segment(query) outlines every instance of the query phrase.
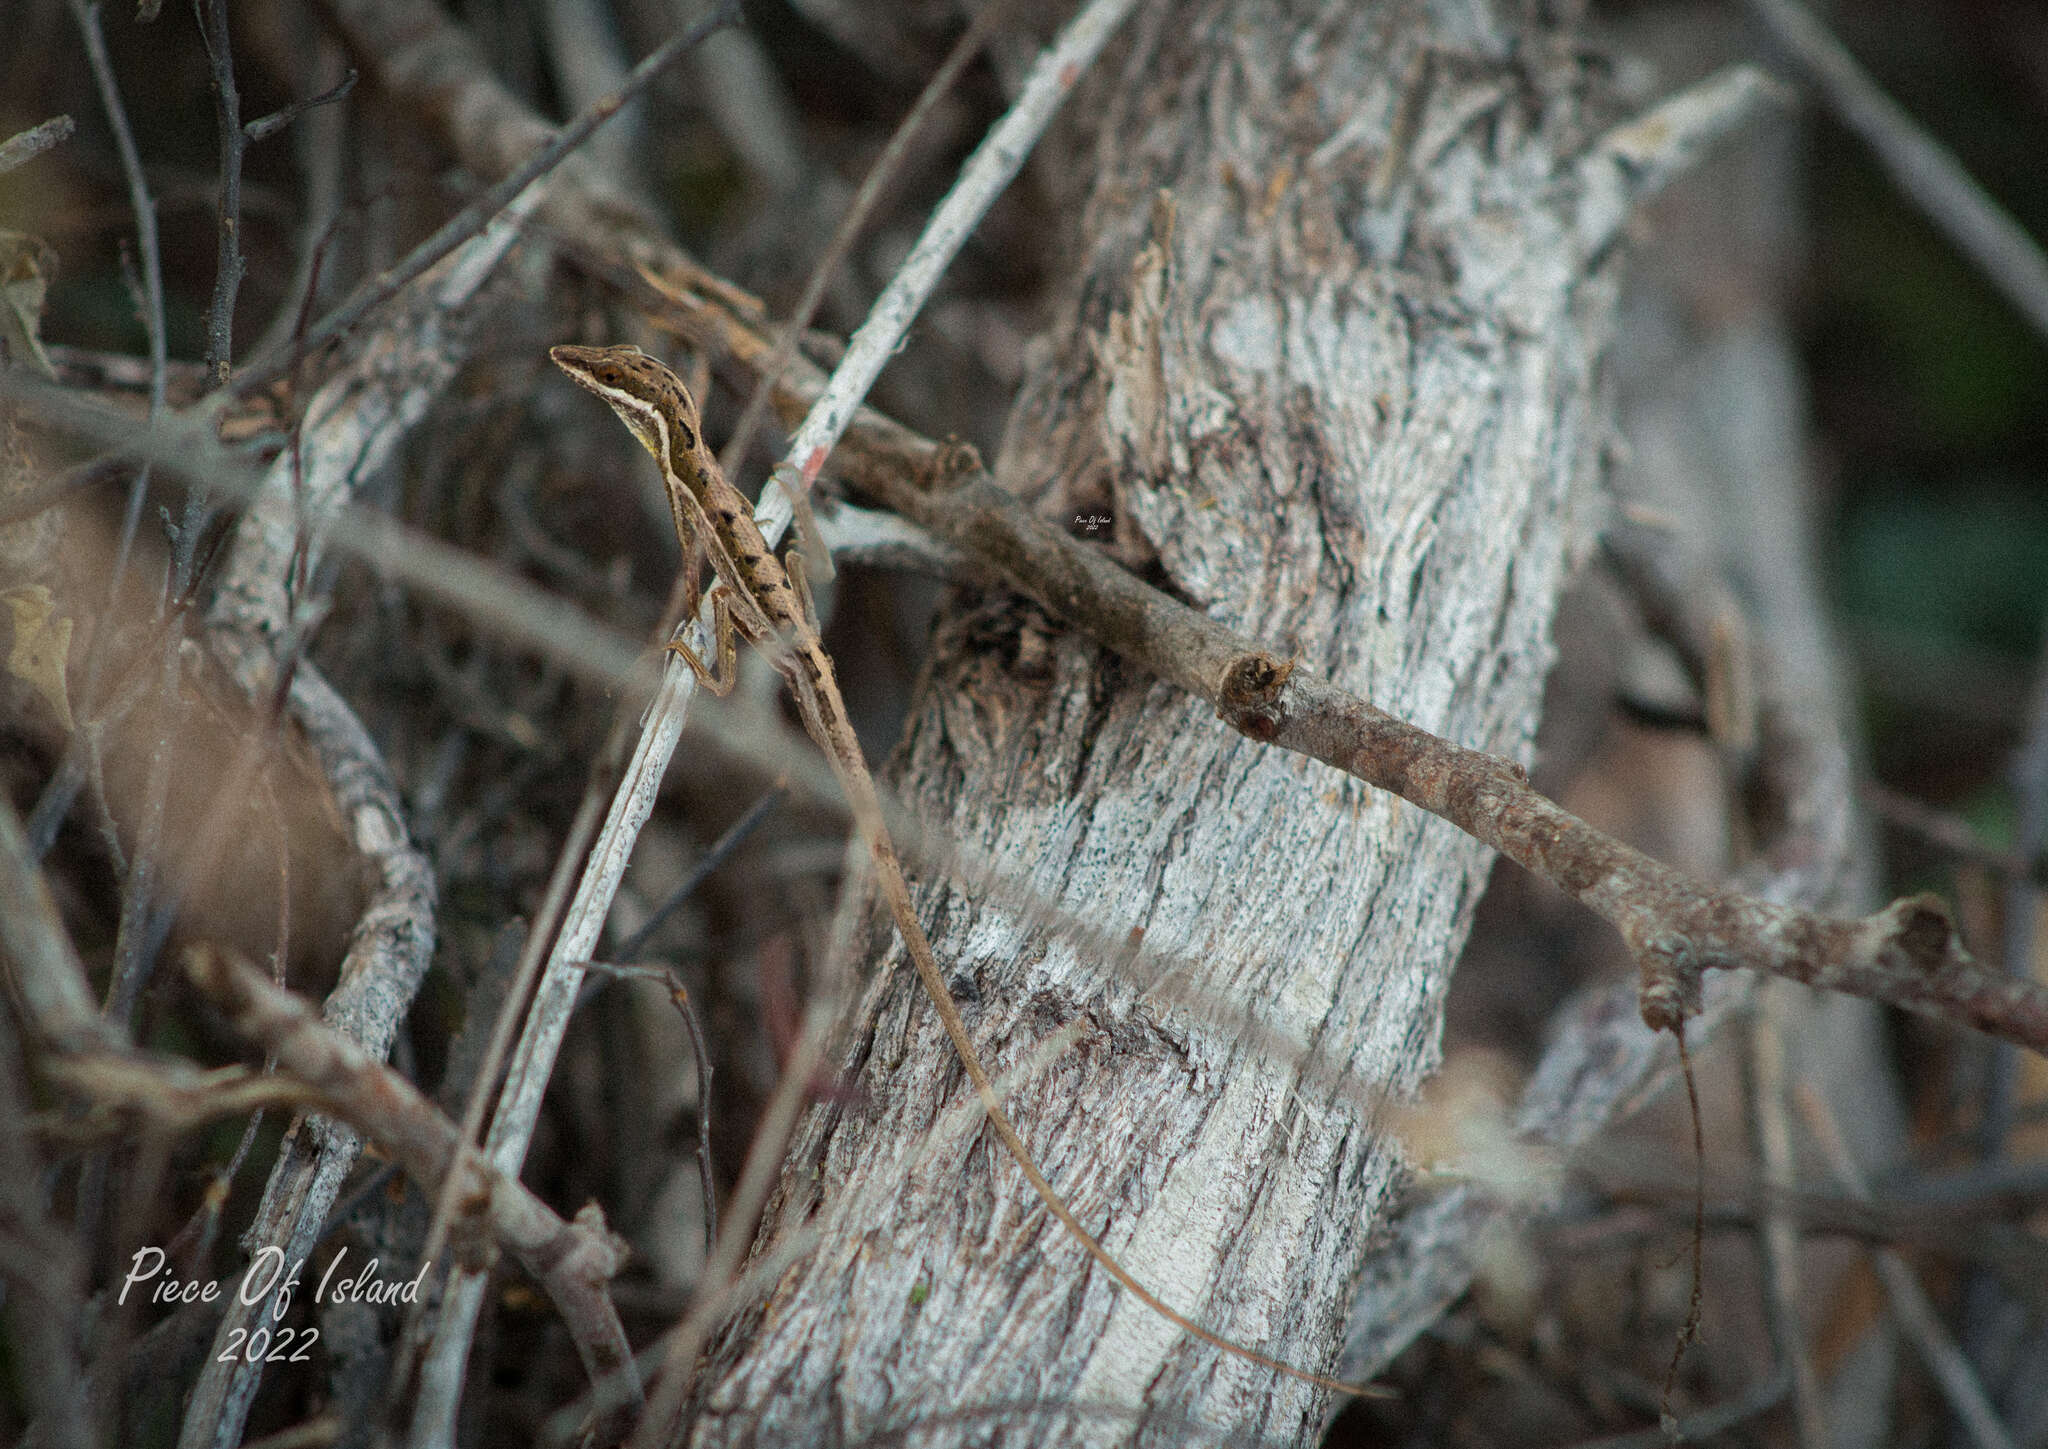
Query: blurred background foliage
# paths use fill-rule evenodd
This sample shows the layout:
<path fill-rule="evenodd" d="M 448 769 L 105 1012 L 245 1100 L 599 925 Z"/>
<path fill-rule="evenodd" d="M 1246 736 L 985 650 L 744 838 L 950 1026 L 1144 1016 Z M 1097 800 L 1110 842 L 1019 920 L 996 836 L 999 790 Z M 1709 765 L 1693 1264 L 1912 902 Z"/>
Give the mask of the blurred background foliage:
<path fill-rule="evenodd" d="M 1830 583 L 1861 691 L 1872 767 L 1882 781 L 1963 812 L 2002 846 L 2009 819 L 2005 766 L 2018 742 L 2048 613 L 2048 346 L 1894 188 L 1855 139 L 1823 116 L 1812 129 L 1813 253 L 1804 317 Z M 2000 0 L 1836 6 L 1837 32 L 1891 94 L 1938 137 L 2035 238 L 2048 236 L 2048 174 L 2041 165 L 2041 139 L 2048 130 L 2048 8 Z"/>

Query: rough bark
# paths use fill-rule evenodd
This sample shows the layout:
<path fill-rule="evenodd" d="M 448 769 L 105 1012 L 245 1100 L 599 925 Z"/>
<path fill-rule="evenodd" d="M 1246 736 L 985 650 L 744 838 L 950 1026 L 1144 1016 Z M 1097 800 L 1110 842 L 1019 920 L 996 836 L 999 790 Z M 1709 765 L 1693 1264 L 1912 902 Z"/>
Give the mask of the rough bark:
<path fill-rule="evenodd" d="M 1594 369 L 1613 312 L 1610 279 L 1574 245 L 1571 159 L 1590 137 L 1583 76 L 1557 33 L 1471 5 L 1368 7 L 1214 0 L 1148 6 L 1077 112 L 1093 139 L 1060 164 L 1089 187 L 1068 295 L 1015 412 L 1000 473 L 1048 513 L 1102 539 L 1184 598 L 1402 716 L 1460 743 L 1525 759 L 1534 732 L 1555 599 L 1590 537 L 1603 426 Z M 1435 1062 L 1444 988 L 1489 864 L 1486 851 L 1451 827 L 1307 761 L 1266 750 L 1010 599 L 956 605 L 903 752 L 899 787 L 933 832 L 1116 939 L 1142 927 L 1144 953 L 1120 963 L 935 878 L 921 881 L 921 913 L 992 1071 L 1017 1067 L 1058 1026 L 1085 1023 L 1078 1044 L 1010 1098 L 1019 1127 L 1077 1211 L 1140 1278 L 1214 1329 L 1313 1370 L 1335 1364 L 1351 1290 L 1399 1167 L 1354 1087 L 1407 1089 Z M 1328 1395 L 1190 1341 L 1092 1271 L 986 1133 L 932 1135 L 966 1086 L 895 945 L 850 1009 L 844 1065 L 858 1091 L 815 1110 L 797 1139 L 762 1242 L 807 1226 L 818 1244 L 726 1329 L 699 1376 L 693 1444 L 859 1442 L 914 1430 L 916 1443 L 1310 1442 L 1330 1407 Z M 1285 1060 L 1189 1001 L 1209 999 L 1309 1048 L 1316 1061 Z M 1151 988 L 1165 958 L 1180 966 L 1171 991 Z"/>

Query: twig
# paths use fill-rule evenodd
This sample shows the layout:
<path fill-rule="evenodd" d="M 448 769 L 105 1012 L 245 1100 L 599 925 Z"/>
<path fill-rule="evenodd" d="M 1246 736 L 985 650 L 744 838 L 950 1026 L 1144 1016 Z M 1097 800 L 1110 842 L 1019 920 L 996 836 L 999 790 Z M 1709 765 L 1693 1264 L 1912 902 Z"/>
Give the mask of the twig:
<path fill-rule="evenodd" d="M 289 102 L 275 111 L 246 123 L 242 129 L 247 140 L 252 143 L 264 140 L 284 129 L 308 112 L 339 102 L 352 92 L 359 79 L 359 72 L 349 67 L 340 80 L 325 90 L 310 97 Z"/>
<path fill-rule="evenodd" d="M 195 949 L 186 958 L 191 978 L 229 1017 L 235 1027 L 277 1057 L 280 1071 L 307 1085 L 335 1113 L 378 1141 L 424 1189 L 437 1190 L 450 1175 L 461 1180 L 463 1200 L 483 1216 L 493 1235 L 516 1255 L 556 1302 L 592 1380 L 599 1381 L 631 1363 L 631 1353 L 605 1286 L 624 1262 L 625 1245 L 604 1227 L 602 1215 L 592 1206 L 566 1224 L 520 1183 L 497 1173 L 480 1155 L 463 1147 L 453 1124 L 401 1076 L 324 1023 L 308 1004 L 271 983 L 253 968 L 211 950 Z"/>
<path fill-rule="evenodd" d="M 647 980 L 661 985 L 684 1023 L 691 1040 L 698 1081 L 698 1095 L 696 1155 L 705 1207 L 707 1259 L 714 1248 L 718 1230 L 716 1185 L 711 1154 L 709 1121 L 713 1067 L 688 989 L 671 967 L 593 961 L 582 963 L 588 973 L 625 980 Z"/>
<path fill-rule="evenodd" d="M 685 878 L 635 932 L 617 947 L 615 954 L 622 960 L 635 960 L 642 954 L 655 933 L 732 854 L 787 796 L 787 782 L 780 782 L 767 791 L 736 821 L 719 838 Z"/>
<path fill-rule="evenodd" d="M 359 285 L 349 298 L 307 331 L 301 350 L 312 354 L 347 332 L 378 306 L 478 232 L 531 185 L 557 166 L 600 126 L 709 34 L 739 18 L 736 0 L 723 0 L 716 10 L 651 53 L 634 68 L 625 85 L 578 116 L 509 175 L 491 187 L 390 268 Z M 238 397 L 280 376 L 293 362 L 290 353 L 253 358 L 237 379 L 232 392 Z"/>
<path fill-rule="evenodd" d="M 121 1035 L 97 1013 L 90 996 L 88 977 L 30 852 L 21 822 L 10 801 L 0 797 L 0 963 L 5 965 L 12 998 L 31 1032 L 42 1043 L 60 1050 L 118 1043 Z"/>
<path fill-rule="evenodd" d="M 590 1426 L 627 1404 L 622 1375 L 612 1381 L 592 1386 L 582 1396 L 552 1413 L 542 1424 L 533 1442 L 542 1449 L 560 1449 L 584 1441 Z M 815 1247 L 819 1234 L 808 1226 L 792 1232 L 772 1250 L 760 1256 L 732 1285 L 725 1297 L 726 1311 L 757 1298 L 792 1264 Z M 651 1342 L 636 1355 L 635 1364 L 644 1379 L 660 1369 L 682 1324 Z"/>
<path fill-rule="evenodd" d="M 386 1055 L 431 957 L 437 930 L 432 867 L 408 835 L 405 810 L 379 748 L 347 705 L 316 671 L 291 657 L 310 604 L 296 581 L 312 572 L 327 534 L 322 522 L 344 507 L 352 487 L 375 475 L 453 376 L 469 348 L 467 320 L 484 285 L 518 235 L 518 220 L 535 198 L 526 196 L 414 290 L 376 349 L 369 349 L 315 393 L 293 447 L 274 461 L 238 524 L 209 617 L 212 644 L 248 695 L 279 694 L 310 745 L 374 885 L 351 941 L 338 986 L 325 1005 L 329 1022 L 375 1058 Z M 297 1133 L 275 1166 L 249 1240 L 301 1257 L 311 1248 L 359 1145 L 348 1131 L 316 1121 Z M 235 1442 L 264 1367 L 244 1355 L 215 1352 L 188 1401 L 182 1440 L 191 1449 Z M 217 1344 L 275 1306 L 266 1299 L 249 1306 L 236 1299 L 217 1331 Z"/>
<path fill-rule="evenodd" d="M 703 1343 L 717 1323 L 746 1292 L 736 1276 L 778 1168 L 784 1147 L 819 1063 L 834 1009 L 833 992 L 821 992 L 807 1005 L 803 1032 L 778 1082 L 734 1194 L 732 1218 L 707 1266 L 687 1317 L 670 1336 L 654 1395 L 628 1449 L 652 1449 L 671 1442 L 692 1366 Z M 1074 1021 L 1037 1045 L 1024 1061 L 993 1083 L 999 1101 L 1045 1071 L 1088 1029 L 1084 1021 Z M 954 1106 L 922 1139 L 923 1152 L 938 1152 L 982 1121 L 985 1110 L 978 1095 Z M 843 903 L 864 900 L 864 890 L 850 888 L 844 893 L 829 961 L 846 961 L 855 914 Z M 767 1256 L 780 1269 L 787 1266 L 790 1242 Z M 850 858 L 849 873 L 865 874 L 862 858 Z M 844 972 L 828 966 L 827 980 L 834 980 Z M 751 1273 L 748 1280 L 762 1280 L 763 1274 Z"/>
<path fill-rule="evenodd" d="M 1439 815 L 1580 900 L 1618 928 L 1643 972 L 1642 1014 L 1658 1030 L 1696 1011 L 1700 978 L 1707 969 L 1753 969 L 1911 1009 L 2048 1053 L 2048 988 L 1987 973 L 1970 957 L 1938 898 L 1912 896 L 1858 921 L 1834 919 L 1698 883 L 1592 828 L 1536 792 L 1513 762 L 1460 747 L 1386 714 L 1146 585 L 1104 557 L 1031 514 L 974 464 L 950 488 L 927 491 L 910 482 L 944 466 L 945 451 L 892 426 L 870 429 L 840 468 L 847 477 L 940 537 L 998 569 L 1011 583 L 1144 669 L 1210 702 L 1224 721 L 1253 739 L 1310 755 Z"/>
<path fill-rule="evenodd" d="M 690 1311 L 669 1337 L 648 1405 L 629 1443 L 629 1449 L 659 1449 L 673 1441 L 691 1370 L 706 1337 L 733 1303 L 738 1278 L 790 1136 L 807 1101 L 814 1074 L 821 1064 L 858 929 L 860 912 L 854 903 L 866 901 L 870 861 L 853 841 L 846 851 L 848 884 L 835 917 L 818 984 L 806 1006 L 802 1030 L 763 1111 L 730 1202 L 726 1222 L 693 1292 Z"/>
<path fill-rule="evenodd" d="M 688 991 L 676 980 L 670 987 L 671 1000 L 681 1015 L 691 1039 L 696 1068 L 698 1093 L 696 1152 L 706 1220 L 705 1229 L 707 1262 L 715 1247 L 718 1235 L 718 1195 L 711 1148 L 711 1117 L 714 1068 L 703 1032 Z"/>
<path fill-rule="evenodd" d="M 1751 1149 L 1771 1194 L 1763 1205 L 1759 1236 L 1766 1273 L 1764 1292 L 1766 1313 L 1776 1358 L 1791 1389 L 1793 1415 L 1799 1449 L 1822 1449 L 1829 1441 L 1820 1387 L 1800 1312 L 1800 1239 L 1795 1215 L 1784 1208 L 1779 1196 L 1796 1188 L 1796 1167 L 1789 1123 L 1784 1035 L 1772 1006 L 1773 998 L 1790 989 L 1765 990 L 1744 1023 L 1745 1093 Z"/>
<path fill-rule="evenodd" d="M 2016 1449 L 2015 1441 L 1999 1419 L 1975 1371 L 1945 1329 L 1909 1263 L 1894 1249 L 1875 1249 L 1874 1261 L 1898 1319 L 1978 1449 Z M 1869 1198 L 1869 1187 L 1826 1101 L 1804 1081 L 1794 1088 L 1799 1109 L 1845 1192 L 1860 1200 Z"/>
<path fill-rule="evenodd" d="M 1011 8 L 1009 0 L 999 0 L 982 8 L 925 86 L 913 106 L 893 132 L 885 148 L 869 170 L 810 275 L 800 299 L 784 323 L 773 354 L 759 372 L 759 378 L 718 460 L 729 477 L 737 478 L 746 450 L 800 339 L 812 321 L 828 287 L 931 115 Z"/>
<path fill-rule="evenodd" d="M 214 98 L 220 181 L 217 216 L 217 245 L 215 285 L 205 324 L 205 363 L 215 387 L 227 386 L 231 366 L 233 313 L 238 292 L 247 267 L 240 245 L 240 189 L 244 155 L 249 139 L 241 123 L 239 94 L 235 79 L 226 0 L 193 0 L 202 44 L 208 55 Z"/>
<path fill-rule="evenodd" d="M 309 102 L 287 106 L 292 119 L 309 107 L 306 123 L 295 132 L 293 139 L 305 191 L 293 275 L 281 293 L 285 299 L 250 350 L 252 357 L 285 352 L 303 358 L 304 348 L 293 343 L 309 325 L 318 297 L 322 266 L 339 223 L 342 201 L 343 142 L 346 110 L 322 104 L 330 99 L 338 102 L 352 90 L 357 71 L 343 70 L 340 49 L 331 43 L 321 45 L 307 61 L 304 74 L 308 85 L 331 79 L 330 89 Z M 269 118 L 261 118 L 249 126 L 253 135 Z M 291 370 L 294 396 L 298 393 L 297 368 Z"/>
<path fill-rule="evenodd" d="M 1679 1442 L 1691 1443 L 1705 1442 L 1769 1411 L 1784 1398 L 1787 1388 L 1787 1376 L 1780 1372 L 1732 1400 L 1697 1411 L 1675 1422 L 1675 1430 L 1661 1427 L 1579 1442 L 1573 1449 L 1660 1449 L 1671 1441 L 1671 1433 L 1676 1432 Z"/>
<path fill-rule="evenodd" d="M 1017 168 L 1053 113 L 1134 1 L 1094 0 L 1041 55 L 1017 103 L 988 134 L 853 343 L 790 456 L 822 458 L 897 344 L 948 260 Z M 629 765 L 532 998 L 524 1032 L 493 1121 L 488 1145 L 495 1161 L 510 1174 L 521 1165 L 583 974 L 574 963 L 589 959 L 639 831 L 647 819 L 695 692 L 695 676 L 671 654 L 656 701 L 647 713 Z M 482 1295 L 477 1275 L 460 1275 L 451 1285 L 435 1346 L 436 1376 L 444 1385 L 457 1382 Z M 791 516 L 790 498 L 779 489 L 766 488 L 755 516 L 771 544 L 786 530 Z M 707 646 L 706 618 L 699 617 L 694 644 L 701 654 Z"/>
<path fill-rule="evenodd" d="M 1865 781 L 1860 790 L 1864 798 L 1889 823 L 1918 837 L 1961 861 L 2012 880 L 2028 882 L 2037 887 L 2048 886 L 2048 858 L 2038 854 L 2030 858 L 2011 850 L 2000 850 L 1986 843 L 1964 817 L 1937 808 L 1874 781 Z"/>
<path fill-rule="evenodd" d="M 153 424 L 164 408 L 168 365 L 160 249 L 154 207 L 99 25 L 99 6 L 91 0 L 67 0 L 81 35 L 119 157 L 135 217 L 144 288 L 144 323 L 150 362 L 148 417 Z M 132 486 L 109 585 L 109 616 L 127 567 L 147 487 L 148 469 L 142 468 Z M 87 683 L 84 694 L 89 710 L 95 698 L 102 639 L 109 631 L 96 629 L 87 664 Z"/>
<path fill-rule="evenodd" d="M 793 466 L 799 487 L 810 489 L 835 445 L 956 252 L 1015 174 L 1079 77 L 1133 7 L 1134 0 L 1092 0 L 1039 57 L 1012 107 L 983 140 L 848 344 L 847 351 L 791 441 L 783 464 Z M 756 516 L 769 543 L 774 545 L 788 526 L 793 508 L 782 468 L 763 492 Z"/>
<path fill-rule="evenodd" d="M 155 212 L 100 27 L 98 6 L 85 0 L 70 0 L 128 185 L 141 257 L 143 320 L 150 350 L 149 425 L 154 425 L 164 408 L 167 369 L 162 270 Z M 123 1018 L 145 971 L 144 950 L 154 895 L 155 857 L 168 783 L 169 741 L 160 735 L 150 758 L 142 816 L 124 884 L 114 967 L 110 975 L 108 1000 Z M 106 618 L 111 622 L 139 524 L 150 471 L 145 465 L 133 482 L 108 587 Z M 98 714 L 98 683 L 110 628 L 94 630 L 85 665 L 85 714 Z M 173 654 L 167 654 L 164 700 L 175 699 L 177 665 Z M 87 750 L 95 749 L 96 731 L 79 731 Z"/>
<path fill-rule="evenodd" d="M 18 1375 L 19 1391 L 35 1414 L 26 1439 L 62 1449 L 85 1449 L 106 1440 L 95 1424 L 82 1348 L 89 1340 L 85 1299 L 86 1275 L 75 1238 L 50 1220 L 44 1189 L 47 1170 L 26 1134 L 28 1085 L 11 1011 L 0 1011 L 0 1247 L 7 1257 L 5 1315 L 14 1354 L 33 1370 Z M 19 825 L 9 801 L 0 800 L 0 872 L 10 879 L 18 863 Z M 19 962 L 10 924 L 17 902 L 12 889 L 2 888 L 8 898 L 0 902 L 0 932 L 6 932 L 7 955 Z"/>
<path fill-rule="evenodd" d="M 0 143 L 0 174 L 4 174 L 28 162 L 38 155 L 68 140 L 75 131 L 75 121 L 67 114 L 56 116 L 35 126 L 19 132 Z"/>
<path fill-rule="evenodd" d="M 749 1250 L 760 1213 L 779 1170 L 787 1141 L 808 1099 L 812 1076 L 823 1060 L 825 1043 L 832 1024 L 832 997 L 820 992 L 806 1006 L 804 1030 L 770 1097 L 733 1194 L 726 1223 L 694 1292 L 690 1312 L 672 1335 L 646 1411 L 629 1443 L 629 1449 L 659 1449 L 672 1441 L 691 1368 L 706 1337 L 731 1304 L 733 1287 Z"/>
<path fill-rule="evenodd" d="M 164 1136 L 186 1132 L 220 1119 L 277 1107 L 297 1111 L 317 1105 L 321 1099 L 310 1087 L 292 1079 L 240 1066 L 203 1072 L 180 1060 L 159 1061 L 120 1051 L 91 1051 L 48 1058 L 43 1067 L 43 1076 L 92 1104 L 86 1117 L 48 1123 L 46 1133 L 56 1139 L 84 1140 L 117 1134 L 142 1121 Z"/>
<path fill-rule="evenodd" d="M 1839 42 L 1796 0 L 1748 0 L 1748 8 L 1812 78 L 1844 124 L 1867 144 L 1898 185 L 1982 271 L 2039 333 L 2048 336 L 2048 261 L 2032 238 L 1968 173 L 1959 161 L 1885 94 Z"/>
<path fill-rule="evenodd" d="M 648 688 L 636 649 L 629 640 L 540 590 L 517 581 L 466 552 L 358 504 L 338 506 L 325 536 L 327 545 L 434 600 L 457 609 L 514 644 L 534 649 L 578 677 L 608 687 L 644 691 Z M 0 373 L 0 396 L 20 397 L 44 422 L 105 447 L 151 460 L 186 477 L 206 477 L 217 491 L 246 502 L 261 497 L 263 474 L 209 437 L 199 409 L 190 417 L 168 419 L 153 433 L 139 432 L 131 418 L 16 372 Z"/>
<path fill-rule="evenodd" d="M 164 405 L 167 364 L 161 260 L 154 204 L 147 187 L 140 158 L 123 106 L 99 22 L 99 6 L 91 0 L 67 0 L 82 38 L 128 186 L 131 206 L 135 218 L 144 286 L 145 311 L 143 321 L 150 350 L 150 410 L 152 418 Z"/>

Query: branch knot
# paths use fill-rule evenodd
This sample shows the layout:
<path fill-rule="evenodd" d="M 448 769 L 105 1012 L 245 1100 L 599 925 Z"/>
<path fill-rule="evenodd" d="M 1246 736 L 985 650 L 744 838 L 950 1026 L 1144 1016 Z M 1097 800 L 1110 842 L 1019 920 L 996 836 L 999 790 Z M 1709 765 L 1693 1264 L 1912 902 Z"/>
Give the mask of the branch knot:
<path fill-rule="evenodd" d="M 1280 700 L 1281 690 L 1297 666 L 1294 660 L 1283 661 L 1261 650 L 1238 655 L 1224 667 L 1214 702 L 1219 717 L 1238 731 L 1261 743 L 1275 740 L 1287 716 Z"/>

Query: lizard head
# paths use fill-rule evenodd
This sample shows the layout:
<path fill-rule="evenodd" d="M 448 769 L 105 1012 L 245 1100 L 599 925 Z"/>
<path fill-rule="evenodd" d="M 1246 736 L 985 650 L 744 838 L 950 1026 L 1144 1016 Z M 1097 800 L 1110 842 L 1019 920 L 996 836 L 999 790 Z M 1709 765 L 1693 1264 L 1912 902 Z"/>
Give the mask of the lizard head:
<path fill-rule="evenodd" d="M 549 350 L 551 359 L 579 385 L 603 399 L 664 469 L 674 471 L 679 460 L 699 447 L 701 429 L 697 406 L 682 382 L 663 364 L 630 345 L 596 348 L 561 344 Z"/>

